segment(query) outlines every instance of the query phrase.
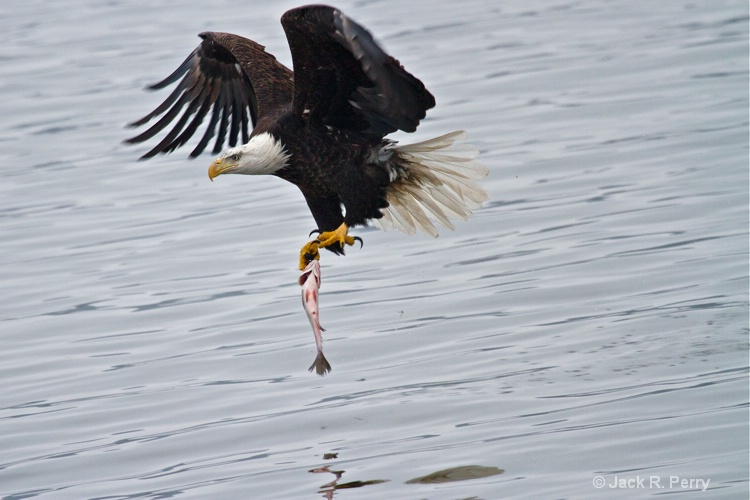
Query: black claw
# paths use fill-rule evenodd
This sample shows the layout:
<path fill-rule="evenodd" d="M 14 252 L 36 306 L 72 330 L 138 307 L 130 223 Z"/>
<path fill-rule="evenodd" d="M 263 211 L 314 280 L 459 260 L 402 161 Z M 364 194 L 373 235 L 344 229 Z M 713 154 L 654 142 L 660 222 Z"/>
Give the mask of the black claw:
<path fill-rule="evenodd" d="M 363 240 L 359 237 L 355 236 L 353 237 L 354 241 L 358 241 L 360 244 L 360 249 L 363 248 Z"/>
<path fill-rule="evenodd" d="M 312 237 L 311 236 L 316 233 L 319 234 L 322 232 L 318 229 L 313 229 L 308 235 L 308 237 Z"/>
<path fill-rule="evenodd" d="M 305 253 L 304 256 L 306 266 L 308 264 L 315 259 L 316 254 Z"/>

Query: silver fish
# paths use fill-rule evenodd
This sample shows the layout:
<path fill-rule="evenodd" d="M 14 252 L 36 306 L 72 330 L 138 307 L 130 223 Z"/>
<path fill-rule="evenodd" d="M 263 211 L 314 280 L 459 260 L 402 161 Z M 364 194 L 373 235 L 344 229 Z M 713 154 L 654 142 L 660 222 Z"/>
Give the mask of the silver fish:
<path fill-rule="evenodd" d="M 326 330 L 320 326 L 319 315 L 318 292 L 321 282 L 321 278 L 320 265 L 318 260 L 312 260 L 304 269 L 299 277 L 298 282 L 302 288 L 302 303 L 314 332 L 317 349 L 317 355 L 313 364 L 309 367 L 309 371 L 315 370 L 317 374 L 322 376 L 331 371 L 331 366 L 326 359 L 323 353 L 322 346 L 323 341 L 322 336 L 322 332 Z"/>

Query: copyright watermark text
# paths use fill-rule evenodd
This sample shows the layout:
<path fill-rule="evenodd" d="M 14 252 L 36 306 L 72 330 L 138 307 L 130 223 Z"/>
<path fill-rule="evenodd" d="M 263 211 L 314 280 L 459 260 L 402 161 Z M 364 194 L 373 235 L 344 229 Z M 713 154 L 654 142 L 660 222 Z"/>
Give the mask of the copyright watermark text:
<path fill-rule="evenodd" d="M 687 478 L 675 475 L 665 476 L 652 475 L 644 476 L 640 475 L 624 477 L 616 475 L 609 477 L 598 475 L 593 478 L 593 486 L 598 489 L 608 488 L 609 489 L 648 489 L 695 490 L 706 491 L 710 483 L 710 479 L 696 478 Z"/>

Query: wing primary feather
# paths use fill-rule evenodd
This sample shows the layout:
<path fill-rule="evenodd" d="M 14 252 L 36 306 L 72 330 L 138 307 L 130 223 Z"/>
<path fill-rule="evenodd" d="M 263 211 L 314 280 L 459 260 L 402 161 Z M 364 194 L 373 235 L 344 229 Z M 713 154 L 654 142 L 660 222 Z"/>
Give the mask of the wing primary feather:
<path fill-rule="evenodd" d="M 184 144 L 192 136 L 203 121 L 209 110 L 212 104 L 211 93 L 205 93 L 201 104 L 190 123 L 184 130 L 165 150 L 165 152 L 170 151 L 170 152 Z M 193 103 L 199 102 L 196 98 Z M 194 107 L 192 105 L 189 110 Z"/>
<path fill-rule="evenodd" d="M 127 140 L 124 142 L 131 143 L 143 142 L 149 139 L 162 130 L 168 125 L 185 105 L 189 101 L 194 97 L 196 86 L 201 77 L 188 73 L 165 101 L 153 111 L 140 120 L 130 125 L 137 126 L 147 122 L 152 118 L 161 114 L 173 103 L 172 108 L 154 125 L 143 133 Z"/>
<path fill-rule="evenodd" d="M 170 133 L 174 134 L 171 141 L 161 149 L 166 153 L 172 151 L 181 145 L 194 133 L 208 109 L 203 110 L 205 99 L 206 78 L 200 75 L 195 78 L 194 84 L 190 87 L 188 96 L 189 102 L 187 108 L 183 116 Z M 192 120 L 189 118 L 195 114 Z"/>
<path fill-rule="evenodd" d="M 250 91 L 245 94 L 249 100 L 249 104 L 248 109 L 250 114 L 250 118 L 254 128 L 258 121 L 257 112 L 258 106 L 257 97 L 255 94 L 252 84 L 249 80 L 246 80 L 246 84 L 250 86 Z"/>
<path fill-rule="evenodd" d="M 147 90 L 159 90 L 175 82 L 190 69 L 193 65 L 199 49 L 195 49 L 181 64 L 174 72 L 164 79 L 159 82 L 147 86 Z"/>
<path fill-rule="evenodd" d="M 145 159 L 150 158 L 161 152 L 163 152 L 180 132 L 184 127 L 192 112 L 189 107 L 183 114 L 169 133 L 152 149 L 141 157 L 141 159 Z"/>
<path fill-rule="evenodd" d="M 186 83 L 186 88 L 180 99 L 161 120 L 150 129 L 145 132 L 151 136 L 165 127 L 179 112 L 187 102 L 187 108 L 184 114 L 167 135 L 151 150 L 140 158 L 143 159 L 150 158 L 161 152 L 169 152 L 173 150 L 177 147 L 173 141 L 183 129 L 189 118 L 195 112 L 199 102 L 197 98 L 201 93 L 201 84 L 204 79 L 201 75 L 194 75 L 188 74 L 184 80 Z"/>
<path fill-rule="evenodd" d="M 232 106 L 231 127 L 228 138 L 230 147 L 236 146 L 240 128 L 242 110 L 241 105 L 241 90 L 237 86 L 237 82 L 233 81 L 230 85 L 233 87 L 232 98 Z"/>
<path fill-rule="evenodd" d="M 242 141 L 243 145 L 249 141 L 248 126 L 248 115 L 247 111 L 249 103 L 247 97 L 246 93 L 242 92 L 241 95 L 242 99 L 241 116 L 241 123 Z"/>
<path fill-rule="evenodd" d="M 213 111 L 205 132 L 199 143 L 191 152 L 189 156 L 192 157 L 196 157 L 202 153 L 206 147 L 208 143 L 215 133 L 216 126 L 221 116 L 221 111 L 223 108 L 223 103 L 224 97 L 222 92 L 220 91 L 222 86 L 220 82 L 215 81 L 213 91 L 215 95 L 212 99 L 214 103 Z"/>
<path fill-rule="evenodd" d="M 223 105 L 221 111 L 221 121 L 219 125 L 219 133 L 212 153 L 217 154 L 222 150 L 225 139 L 228 126 L 229 115 L 231 112 L 231 104 L 232 100 L 231 91 L 231 85 L 226 81 L 222 81 L 222 95 L 224 99 Z"/>
<path fill-rule="evenodd" d="M 127 125 L 129 127 L 137 127 L 146 123 L 155 117 L 163 113 L 173 104 L 179 99 L 187 84 L 187 77 L 181 81 L 181 82 L 167 98 L 154 110 L 142 118 Z M 125 141 L 129 143 L 136 142 L 142 142 L 129 139 Z"/>
<path fill-rule="evenodd" d="M 141 134 L 126 140 L 127 143 L 136 143 L 143 142 L 151 138 L 168 126 L 171 121 L 178 115 L 180 111 L 184 106 L 187 99 L 186 95 L 182 94 L 177 101 L 167 113 L 153 125 Z"/>

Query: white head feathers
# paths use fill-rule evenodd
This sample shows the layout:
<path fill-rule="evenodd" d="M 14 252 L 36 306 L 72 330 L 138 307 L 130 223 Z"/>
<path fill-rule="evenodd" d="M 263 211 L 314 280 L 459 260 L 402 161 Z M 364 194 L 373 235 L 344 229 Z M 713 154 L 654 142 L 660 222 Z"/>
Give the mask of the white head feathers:
<path fill-rule="evenodd" d="M 224 162 L 237 165 L 223 173 L 254 175 L 273 174 L 287 165 L 291 155 L 287 153 L 282 143 L 274 138 L 271 134 L 265 132 L 252 137 L 247 144 L 228 149 L 220 155 L 220 159 Z"/>

